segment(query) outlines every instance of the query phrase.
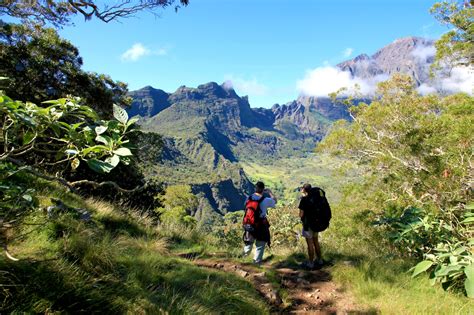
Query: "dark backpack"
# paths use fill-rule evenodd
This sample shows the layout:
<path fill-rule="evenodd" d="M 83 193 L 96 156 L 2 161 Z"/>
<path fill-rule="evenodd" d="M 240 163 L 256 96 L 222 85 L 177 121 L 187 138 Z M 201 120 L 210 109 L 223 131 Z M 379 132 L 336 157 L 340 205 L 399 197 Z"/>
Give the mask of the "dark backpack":
<path fill-rule="evenodd" d="M 254 200 L 253 201 L 252 196 L 249 196 L 246 202 L 245 207 L 245 213 L 243 219 L 243 223 L 242 223 L 245 231 L 252 232 L 256 230 L 261 221 L 261 216 L 260 218 L 261 212 L 260 206 L 261 202 L 266 198 L 263 196 L 258 200 Z"/>
<path fill-rule="evenodd" d="M 310 205 L 311 211 L 308 211 L 308 213 L 305 213 L 305 219 L 310 228 L 315 232 L 321 232 L 325 230 L 329 227 L 329 223 L 332 217 L 331 210 L 325 194 L 324 190 L 317 187 L 313 187 L 307 197 Z"/>

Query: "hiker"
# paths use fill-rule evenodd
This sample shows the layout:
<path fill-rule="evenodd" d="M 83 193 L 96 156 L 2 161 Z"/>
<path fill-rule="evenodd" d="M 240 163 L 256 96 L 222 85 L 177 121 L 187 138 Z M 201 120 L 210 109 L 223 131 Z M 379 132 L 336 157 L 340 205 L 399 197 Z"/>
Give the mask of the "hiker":
<path fill-rule="evenodd" d="M 311 269 L 315 268 L 318 269 L 322 267 L 324 263 L 322 259 L 321 249 L 318 238 L 318 232 L 322 232 L 328 228 L 331 217 L 331 212 L 329 204 L 326 198 L 325 193 L 321 188 L 313 187 L 309 184 L 304 184 L 301 189 L 302 197 L 299 206 L 299 215 L 303 224 L 302 235 L 306 240 L 308 249 L 309 261 L 302 266 Z"/>
<path fill-rule="evenodd" d="M 245 213 L 243 221 L 244 233 L 243 239 L 245 244 L 243 255 L 247 256 L 251 251 L 255 241 L 256 249 L 254 257 L 254 263 L 259 264 L 262 262 L 265 246 L 267 242 L 270 247 L 270 235 L 269 226 L 270 226 L 266 217 L 268 208 L 272 208 L 275 207 L 277 200 L 270 189 L 265 189 L 264 182 L 258 181 L 255 186 L 255 193 L 249 196 L 245 205 Z"/>

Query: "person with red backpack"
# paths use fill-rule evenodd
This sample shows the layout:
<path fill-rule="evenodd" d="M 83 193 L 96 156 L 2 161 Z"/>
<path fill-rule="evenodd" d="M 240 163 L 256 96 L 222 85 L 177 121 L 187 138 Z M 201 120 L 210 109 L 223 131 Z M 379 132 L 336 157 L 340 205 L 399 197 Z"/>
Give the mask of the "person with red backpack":
<path fill-rule="evenodd" d="M 304 184 L 301 190 L 303 196 L 300 201 L 299 208 L 300 212 L 299 215 L 303 225 L 302 236 L 306 239 L 309 258 L 309 262 L 304 264 L 303 266 L 310 269 L 314 268 L 318 269 L 322 267 L 324 263 L 322 259 L 321 250 L 318 238 L 318 233 L 328 229 L 331 216 L 331 210 L 324 191 L 321 188 L 313 187 L 309 184 Z"/>
<path fill-rule="evenodd" d="M 265 189 L 264 182 L 258 181 L 255 186 L 255 193 L 249 196 L 245 204 L 245 212 L 243 220 L 243 225 L 244 231 L 243 240 L 245 244 L 243 254 L 244 256 L 249 255 L 255 242 L 256 248 L 254 259 L 254 263 L 259 264 L 262 262 L 265 246 L 267 242 L 270 247 L 270 238 L 269 223 L 267 219 L 267 209 L 275 207 L 277 200 L 270 189 Z"/>

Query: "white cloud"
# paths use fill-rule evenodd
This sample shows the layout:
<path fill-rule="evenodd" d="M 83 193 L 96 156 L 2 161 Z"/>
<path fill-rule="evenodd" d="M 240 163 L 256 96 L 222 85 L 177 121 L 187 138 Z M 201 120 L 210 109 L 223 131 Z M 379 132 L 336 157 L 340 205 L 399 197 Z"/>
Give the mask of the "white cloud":
<path fill-rule="evenodd" d="M 444 78 L 443 77 L 439 83 L 441 90 L 450 93 L 463 92 L 473 94 L 474 90 L 474 67 L 456 67 L 451 70 L 449 77 Z"/>
<path fill-rule="evenodd" d="M 143 57 L 151 54 L 151 51 L 141 43 L 135 43 L 135 44 L 121 55 L 121 60 L 124 61 L 131 61 L 133 62 L 138 60 Z"/>
<path fill-rule="evenodd" d="M 353 48 L 346 48 L 343 52 L 343 56 L 346 58 L 350 57 L 353 53 Z"/>
<path fill-rule="evenodd" d="M 268 87 L 263 84 L 259 83 L 256 78 L 249 80 L 244 79 L 240 77 L 235 77 L 231 75 L 226 75 L 225 80 L 224 87 L 229 89 L 230 88 L 235 88 L 239 94 L 245 94 L 253 96 L 262 96 L 268 94 Z"/>
<path fill-rule="evenodd" d="M 470 94 L 474 94 L 474 67 L 453 67 L 449 73 L 444 72 L 440 74 L 435 78 L 433 82 L 423 84 L 418 87 L 418 92 L 424 95 L 438 92 L 447 93 L 455 93 L 462 92 Z"/>
<path fill-rule="evenodd" d="M 370 79 L 353 78 L 349 71 L 343 71 L 338 68 L 330 66 L 324 66 L 308 71 L 305 77 L 297 82 L 297 90 L 304 95 L 313 96 L 321 96 L 326 97 L 330 94 L 342 88 L 354 89 L 355 86 L 358 85 L 361 93 L 364 95 L 369 95 L 374 93 L 377 83 L 387 79 L 386 75 L 380 75 Z"/>
<path fill-rule="evenodd" d="M 434 56 L 436 52 L 436 47 L 435 49 L 434 45 L 430 45 L 426 46 L 419 46 L 415 48 L 412 52 L 412 55 L 419 59 L 423 61 L 425 61 L 429 58 Z"/>
<path fill-rule="evenodd" d="M 418 87 L 418 92 L 423 95 L 432 94 L 437 92 L 436 88 L 428 84 L 424 83 Z"/>
<path fill-rule="evenodd" d="M 169 49 L 170 48 L 164 47 L 154 50 L 152 50 L 141 43 L 135 43 L 135 44 L 121 55 L 121 60 L 124 62 L 134 62 L 146 56 L 152 55 L 159 56 L 164 56 L 168 55 Z"/>

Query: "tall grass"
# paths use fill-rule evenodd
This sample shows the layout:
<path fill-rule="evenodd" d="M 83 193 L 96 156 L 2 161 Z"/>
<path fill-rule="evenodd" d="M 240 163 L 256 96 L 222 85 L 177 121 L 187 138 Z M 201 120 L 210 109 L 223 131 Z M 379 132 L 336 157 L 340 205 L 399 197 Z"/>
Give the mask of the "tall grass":
<path fill-rule="evenodd" d="M 2 313 L 17 312 L 50 313 L 58 312 L 73 313 L 131 313 L 135 314 L 186 313 L 210 314 L 215 313 L 268 313 L 268 308 L 250 283 L 234 275 L 195 267 L 192 263 L 169 253 L 176 247 L 201 243 L 206 236 L 194 230 L 180 230 L 169 227 L 157 227 L 152 220 L 130 209 L 121 209 L 100 200 L 84 199 L 70 194 L 54 186 L 43 186 L 40 192 L 42 207 L 49 205 L 51 197 L 60 198 L 70 207 L 85 208 L 92 213 L 93 220 L 86 222 L 79 220 L 70 213 L 60 214 L 57 218 L 48 220 L 42 211 L 36 211 L 25 220 L 29 223 L 14 234 L 24 236 L 10 242 L 10 249 L 21 261 L 15 262 L 0 257 L 0 308 Z"/>

